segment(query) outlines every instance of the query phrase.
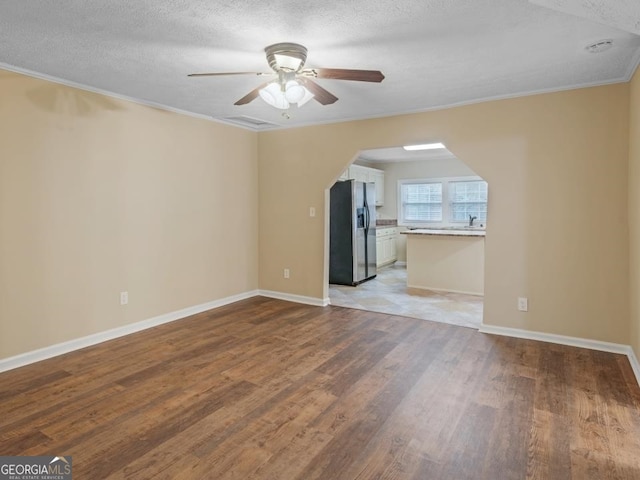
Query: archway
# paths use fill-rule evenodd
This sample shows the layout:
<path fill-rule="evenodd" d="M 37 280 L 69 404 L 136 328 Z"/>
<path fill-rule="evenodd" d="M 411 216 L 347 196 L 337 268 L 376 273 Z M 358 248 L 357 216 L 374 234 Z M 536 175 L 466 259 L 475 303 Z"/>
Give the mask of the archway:
<path fill-rule="evenodd" d="M 479 328 L 482 322 L 484 286 L 484 238 L 487 219 L 487 183 L 462 161 L 446 148 L 415 151 L 407 151 L 400 147 L 362 150 L 337 181 L 369 182 L 375 188 L 376 245 L 377 277 L 354 284 L 350 281 L 344 282 L 329 274 L 328 296 L 333 305 L 407 316 L 475 328 Z M 346 226 L 336 224 L 328 210 L 329 221 L 333 234 L 329 242 L 335 242 L 335 231 Z M 407 255 L 407 238 L 412 246 L 411 255 Z M 335 268 L 336 258 L 330 257 L 330 269 Z M 435 201 L 431 204 L 421 203 L 430 197 Z M 328 248 L 329 255 L 335 255 L 334 248 Z M 349 236 L 348 228 L 343 234 Z"/>

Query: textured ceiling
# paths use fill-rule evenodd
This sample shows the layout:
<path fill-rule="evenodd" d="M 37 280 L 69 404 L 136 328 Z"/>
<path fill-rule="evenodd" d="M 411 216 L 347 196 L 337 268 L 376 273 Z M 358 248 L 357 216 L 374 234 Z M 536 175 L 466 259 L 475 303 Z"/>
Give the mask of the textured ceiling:
<path fill-rule="evenodd" d="M 28 0 L 5 0 L 0 3 L 0 66 L 167 108 L 228 122 L 235 117 L 249 117 L 265 123 L 254 128 L 290 127 L 412 112 L 484 100 L 628 80 L 640 60 L 640 0 L 327 0 L 323 2 L 292 0 L 246 0 L 226 1 L 182 0 Z M 188 72 L 268 71 L 263 47 L 281 41 L 301 43 L 309 49 L 307 67 L 381 69 L 387 77 L 381 84 L 322 79 L 317 82 L 340 98 L 334 105 L 323 106 L 314 101 L 289 111 L 290 120 L 258 98 L 244 107 L 232 104 L 265 80 L 254 76 L 188 78 Z M 614 39 L 614 48 L 599 54 L 588 53 L 584 46 L 605 39 Z"/>
<path fill-rule="evenodd" d="M 554 9 L 561 12 L 577 16 L 591 20 L 639 35 L 640 35 L 640 1 L 636 0 L 617 0 L 613 1 L 607 0 L 529 0 L 535 4 Z"/>

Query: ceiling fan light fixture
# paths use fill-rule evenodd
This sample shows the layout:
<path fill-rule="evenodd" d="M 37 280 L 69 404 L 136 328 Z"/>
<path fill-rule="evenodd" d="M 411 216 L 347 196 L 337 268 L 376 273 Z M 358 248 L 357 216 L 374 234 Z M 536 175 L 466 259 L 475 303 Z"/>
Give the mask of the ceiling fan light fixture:
<path fill-rule="evenodd" d="M 315 95 L 309 91 L 306 87 L 303 87 L 305 92 L 305 95 L 297 104 L 298 107 L 301 107 L 309 101 L 314 98 Z"/>
<path fill-rule="evenodd" d="M 296 80 L 290 80 L 285 83 L 278 81 L 272 82 L 258 91 L 259 96 L 269 105 L 279 109 L 286 110 L 293 104 L 297 104 L 299 108 L 315 96 L 310 91 Z"/>
<path fill-rule="evenodd" d="M 302 64 L 302 59 L 286 55 L 279 54 L 275 54 L 274 56 L 276 64 L 282 69 L 289 71 L 296 72 L 300 68 Z"/>
<path fill-rule="evenodd" d="M 280 84 L 276 82 L 272 82 L 265 87 L 260 90 L 259 93 L 260 97 L 268 104 L 276 108 L 281 109 L 288 109 L 290 105 L 285 96 L 285 94 L 282 90 Z"/>
<path fill-rule="evenodd" d="M 307 57 L 307 48 L 301 45 L 293 43 L 276 43 L 265 48 L 268 63 L 273 70 L 277 72 L 283 70 L 285 71 L 296 72 L 303 67 Z"/>
<path fill-rule="evenodd" d="M 312 79 L 316 78 L 380 83 L 385 78 L 383 72 L 376 70 L 346 69 L 338 68 L 303 68 L 307 58 L 307 49 L 302 45 L 294 43 L 277 43 L 266 47 L 265 51 L 268 63 L 274 73 L 254 72 L 228 72 L 194 73 L 187 75 L 191 77 L 237 75 L 277 75 L 277 80 L 260 85 L 235 102 L 236 106 L 246 105 L 254 100 L 259 96 L 269 105 L 286 111 L 292 103 L 300 107 L 306 104 L 312 98 L 322 105 L 331 105 L 339 99 Z"/>
<path fill-rule="evenodd" d="M 301 101 L 305 96 L 306 92 L 306 88 L 296 81 L 295 80 L 291 80 L 286 83 L 285 88 L 285 97 L 289 103 L 297 103 Z"/>

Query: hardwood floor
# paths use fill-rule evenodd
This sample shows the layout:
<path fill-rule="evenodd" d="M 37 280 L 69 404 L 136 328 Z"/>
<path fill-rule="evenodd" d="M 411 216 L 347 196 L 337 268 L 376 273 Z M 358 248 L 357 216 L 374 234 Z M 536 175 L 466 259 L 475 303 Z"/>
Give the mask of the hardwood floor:
<path fill-rule="evenodd" d="M 258 297 L 22 368 L 0 374 L 0 455 L 73 455 L 74 479 L 128 478 L 289 480 L 442 479 L 640 479 L 640 390 L 625 356 L 517 339 L 488 336 L 467 328 L 339 307 L 313 307 Z"/>

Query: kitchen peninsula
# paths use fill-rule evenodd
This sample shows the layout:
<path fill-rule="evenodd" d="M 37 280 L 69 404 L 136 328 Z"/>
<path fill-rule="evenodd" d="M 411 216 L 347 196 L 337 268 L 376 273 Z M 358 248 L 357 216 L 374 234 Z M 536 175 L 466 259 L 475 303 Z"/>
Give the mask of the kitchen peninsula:
<path fill-rule="evenodd" d="M 407 236 L 407 287 L 414 288 L 479 295 L 484 295 L 484 248 L 485 230 L 459 228 L 436 229 L 422 228 L 400 232 Z"/>

